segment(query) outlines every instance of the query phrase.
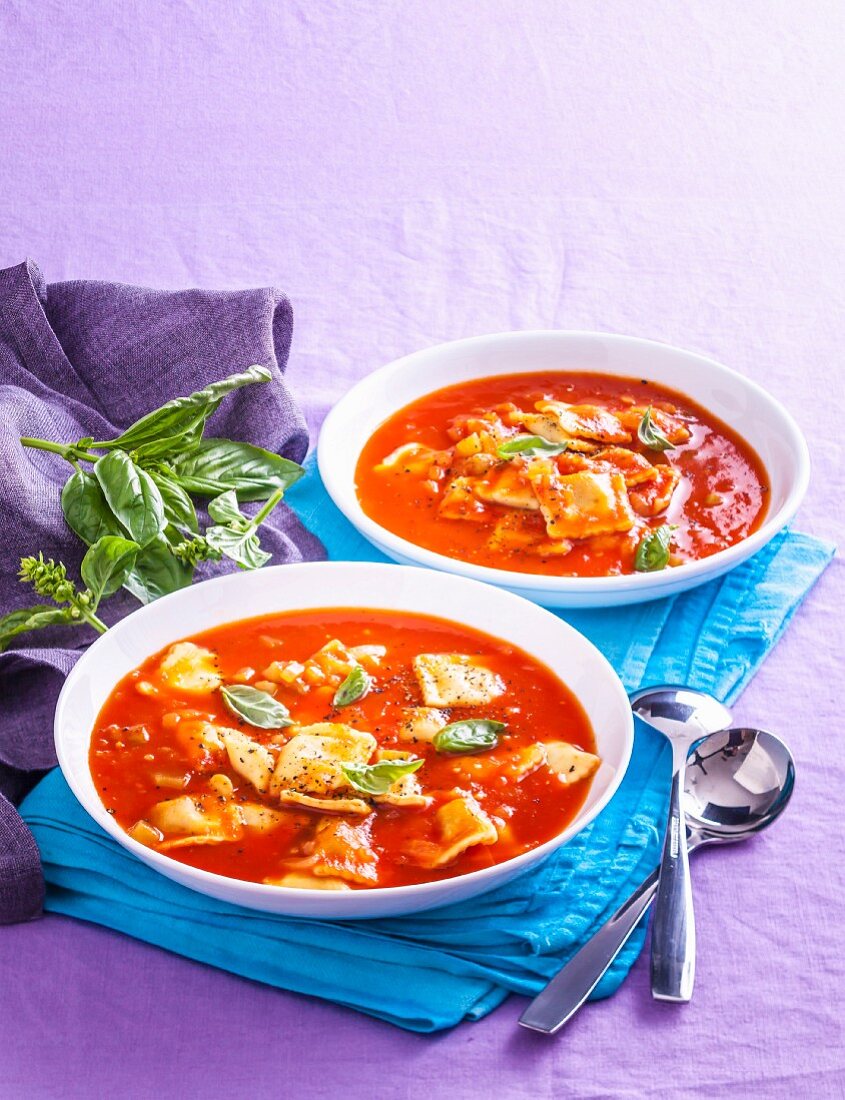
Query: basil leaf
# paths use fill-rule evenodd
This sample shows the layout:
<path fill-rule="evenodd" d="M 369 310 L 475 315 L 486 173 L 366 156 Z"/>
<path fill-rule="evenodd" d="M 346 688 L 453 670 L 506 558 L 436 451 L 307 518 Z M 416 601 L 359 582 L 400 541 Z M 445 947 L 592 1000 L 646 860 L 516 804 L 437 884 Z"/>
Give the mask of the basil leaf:
<path fill-rule="evenodd" d="M 472 753 L 484 751 L 494 748 L 498 745 L 500 732 L 506 728 L 505 723 L 499 721 L 483 719 L 468 719 L 451 723 L 439 731 L 434 737 L 432 742 L 437 752 L 450 753 Z"/>
<path fill-rule="evenodd" d="M 186 397 L 176 398 L 142 417 L 115 439 L 94 444 L 95 448 L 110 450 L 117 448 L 127 451 L 138 451 L 143 447 L 146 458 L 156 454 L 172 453 L 170 445 L 179 450 L 179 442 L 207 420 L 218 407 L 223 397 L 233 390 L 253 383 L 269 381 L 272 377 L 268 368 L 258 365 L 253 365 L 243 372 L 230 376 Z"/>
<path fill-rule="evenodd" d="M 355 666 L 350 672 L 338 688 L 333 698 L 333 706 L 339 708 L 349 705 L 365 697 L 371 689 L 373 681 L 367 672 L 360 666 Z"/>
<path fill-rule="evenodd" d="M 162 596 L 189 585 L 193 577 L 193 568 L 182 564 L 171 552 L 165 534 L 161 534 L 139 552 L 134 565 L 124 580 L 124 587 L 142 603 L 147 604 Z"/>
<path fill-rule="evenodd" d="M 360 792 L 372 795 L 384 795 L 395 781 L 418 770 L 425 761 L 421 758 L 415 758 L 407 761 L 391 760 L 380 761 L 374 764 L 358 764 L 340 765 L 343 773 L 350 785 Z"/>
<path fill-rule="evenodd" d="M 49 605 L 37 605 L 31 608 L 16 610 L 0 618 L 0 652 L 4 651 L 17 635 L 43 627 L 70 623 L 75 621 L 72 616 L 70 608 L 59 608 Z"/>
<path fill-rule="evenodd" d="M 167 475 L 156 470 L 149 472 L 162 496 L 166 520 L 174 526 L 184 531 L 198 533 L 198 523 L 195 509 L 193 503 L 184 488 Z"/>
<path fill-rule="evenodd" d="M 497 449 L 498 458 L 507 459 L 517 456 L 527 456 L 544 455 L 551 456 L 561 454 L 568 450 L 569 442 L 556 443 L 548 441 L 539 436 L 526 435 L 528 436 L 518 436 L 500 445 Z"/>
<path fill-rule="evenodd" d="M 235 490 L 240 501 L 266 500 L 279 488 L 287 488 L 298 480 L 304 472 L 301 466 L 276 454 L 250 444 L 223 439 L 204 439 L 192 453 L 178 457 L 171 463 L 180 483 L 188 492 L 206 496 L 218 496 L 229 490 Z"/>
<path fill-rule="evenodd" d="M 129 571 L 133 566 L 140 547 L 137 543 L 118 536 L 107 535 L 101 538 L 88 549 L 81 563 L 81 574 L 83 581 L 94 597 L 94 611 L 102 598 L 111 594 L 121 587 Z"/>
<path fill-rule="evenodd" d="M 124 531 L 109 507 L 97 480 L 92 474 L 77 469 L 66 482 L 61 495 L 61 503 L 66 521 L 73 531 L 89 546 L 96 542 L 102 537 L 108 535 L 123 535 Z"/>
<path fill-rule="evenodd" d="M 96 462 L 93 471 L 111 510 L 134 541 L 143 547 L 152 541 L 165 528 L 165 513 L 164 504 L 160 491 L 148 473 L 135 465 L 129 455 L 122 451 L 112 451 Z"/>
<path fill-rule="evenodd" d="M 670 449 L 674 449 L 674 445 L 659 429 L 652 420 L 652 406 L 649 406 L 643 416 L 638 427 L 638 439 L 649 449 L 660 452 Z"/>
<path fill-rule="evenodd" d="M 258 569 L 271 559 L 271 555 L 262 550 L 256 532 L 249 526 L 243 531 L 224 526 L 212 526 L 205 531 L 205 539 L 210 547 L 234 561 L 243 569 Z"/>
<path fill-rule="evenodd" d="M 634 567 L 636 571 L 643 572 L 660 571 L 668 565 L 670 554 L 670 543 L 675 526 L 665 524 L 644 534 L 639 543 L 635 554 Z"/>
<path fill-rule="evenodd" d="M 268 693 L 247 685 L 228 685 L 220 688 L 221 695 L 227 708 L 233 715 L 258 728 L 265 729 L 279 729 L 291 726 L 293 722 L 286 707 L 277 701 Z"/>
<path fill-rule="evenodd" d="M 237 495 L 234 490 L 228 490 L 208 503 L 208 514 L 219 524 L 234 526 L 241 524 L 249 525 L 249 520 L 239 511 Z"/>

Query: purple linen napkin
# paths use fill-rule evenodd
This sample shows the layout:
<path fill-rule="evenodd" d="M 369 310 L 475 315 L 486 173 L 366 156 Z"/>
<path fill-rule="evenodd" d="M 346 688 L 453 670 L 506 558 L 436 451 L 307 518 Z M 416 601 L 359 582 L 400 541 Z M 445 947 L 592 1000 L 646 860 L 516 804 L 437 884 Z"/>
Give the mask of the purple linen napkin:
<path fill-rule="evenodd" d="M 0 271 L 0 523 L 0 615 L 39 602 L 39 598 L 16 578 L 21 556 L 40 552 L 63 561 L 76 579 L 85 548 L 64 522 L 59 494 L 71 468 L 57 455 L 21 448 L 19 437 L 25 435 L 67 441 L 87 436 L 111 438 L 149 410 L 255 363 L 270 368 L 273 380 L 232 393 L 209 422 L 209 434 L 253 443 L 301 462 L 308 443 L 306 425 L 283 380 L 292 334 L 292 309 L 286 296 L 271 288 L 232 292 L 165 292 L 118 284 L 76 281 L 47 285 L 32 261 Z M 95 633 L 87 628 L 59 627 L 24 636 L 0 657 L 0 924 L 29 919 L 40 914 L 43 886 L 37 847 L 13 806 L 55 760 L 52 731 L 53 709 L 64 678 Z M 322 545 L 283 504 L 262 527 L 262 544 L 276 564 L 324 558 Z M 102 615 L 109 625 L 139 605 L 123 590 L 105 603 Z M 197 579 L 237 569 L 232 561 L 202 563 Z"/>

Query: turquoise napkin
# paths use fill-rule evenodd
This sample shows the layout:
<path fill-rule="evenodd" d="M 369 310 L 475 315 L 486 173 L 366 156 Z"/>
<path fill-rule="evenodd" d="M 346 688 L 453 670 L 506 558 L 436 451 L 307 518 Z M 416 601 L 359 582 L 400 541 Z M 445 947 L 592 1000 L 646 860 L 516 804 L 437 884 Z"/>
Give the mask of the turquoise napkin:
<path fill-rule="evenodd" d="M 46 909 L 104 925 L 186 956 L 274 986 L 328 999 L 414 1031 L 431 1032 L 486 1015 L 512 991 L 533 996 L 656 865 L 670 760 L 659 735 L 639 722 L 631 765 L 613 801 L 593 824 L 540 866 L 498 890 L 471 901 L 414 916 L 353 923 L 296 920 L 262 914 L 209 899 L 166 880 L 135 859 L 98 828 L 76 802 L 58 770 L 51 773 L 31 792 L 21 808 L 41 850 L 47 882 Z M 565 618 L 604 651 L 629 690 L 648 682 L 675 681 L 703 688 L 730 702 L 742 691 L 833 554 L 832 546 L 789 531 L 733 573 L 679 597 L 626 608 L 565 613 Z M 287 498 L 308 527 L 322 539 L 332 560 L 385 560 L 345 520 L 327 497 L 314 464 Z M 595 999 L 616 991 L 642 948 L 645 931 L 641 926 L 593 993 Z"/>

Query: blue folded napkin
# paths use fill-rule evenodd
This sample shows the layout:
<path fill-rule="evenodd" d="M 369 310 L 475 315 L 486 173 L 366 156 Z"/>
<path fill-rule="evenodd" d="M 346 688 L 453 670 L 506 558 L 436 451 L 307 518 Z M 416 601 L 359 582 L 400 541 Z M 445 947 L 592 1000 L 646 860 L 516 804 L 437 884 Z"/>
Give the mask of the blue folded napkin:
<path fill-rule="evenodd" d="M 46 909 L 98 923 L 189 957 L 277 987 L 326 998 L 415 1031 L 431 1032 L 486 1015 L 512 991 L 533 996 L 657 864 L 669 766 L 663 738 L 639 722 L 631 765 L 614 799 L 597 820 L 538 868 L 480 898 L 419 915 L 365 922 L 320 922 L 265 915 L 210 899 L 173 883 L 146 867 L 104 834 L 78 805 L 58 770 L 47 776 L 23 802 L 22 813 L 39 843 L 47 885 Z M 605 653 L 629 690 L 648 682 L 682 682 L 708 690 L 727 702 L 739 695 L 833 555 L 831 545 L 788 531 L 731 574 L 681 596 L 632 607 L 563 613 Z M 312 460 L 308 475 L 287 495 L 290 504 L 336 560 L 386 560 L 349 525 L 328 498 Z M 640 952 L 646 931 L 640 927 L 592 995 L 600 999 L 616 990 Z"/>

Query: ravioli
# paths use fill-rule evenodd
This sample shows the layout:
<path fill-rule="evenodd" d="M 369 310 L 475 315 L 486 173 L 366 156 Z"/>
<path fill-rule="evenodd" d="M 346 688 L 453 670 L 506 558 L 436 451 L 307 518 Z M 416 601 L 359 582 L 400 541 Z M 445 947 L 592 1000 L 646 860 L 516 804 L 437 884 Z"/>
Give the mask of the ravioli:
<path fill-rule="evenodd" d="M 419 654 L 412 661 L 424 702 L 428 707 L 449 707 L 453 706 L 472 707 L 486 705 L 504 692 L 504 686 L 499 676 L 478 662 L 476 658 L 459 654 Z"/>
<path fill-rule="evenodd" d="M 356 730 L 346 724 L 326 722 L 300 728 L 281 749 L 270 784 L 270 791 L 277 795 L 284 790 L 315 796 L 327 796 L 349 787 L 342 770 L 343 764 L 362 764 L 367 762 L 376 748 L 377 741 L 370 733 Z"/>
<path fill-rule="evenodd" d="M 624 477 L 618 473 L 581 472 L 569 475 L 559 475 L 551 464 L 532 472 L 532 482 L 540 503 L 549 536 L 554 539 L 579 539 L 611 532 L 625 532 L 634 525 L 635 518 L 629 502 Z"/>
<path fill-rule="evenodd" d="M 546 755 L 549 767 L 563 783 L 574 784 L 593 775 L 598 768 L 601 762 L 598 756 L 580 749 L 567 742 L 559 741 L 545 742 Z"/>
<path fill-rule="evenodd" d="M 218 670 L 214 652 L 189 641 L 174 643 L 163 658 L 159 667 L 159 676 L 165 685 L 180 692 L 195 695 L 206 695 L 212 693 L 220 686 L 222 679 Z"/>

